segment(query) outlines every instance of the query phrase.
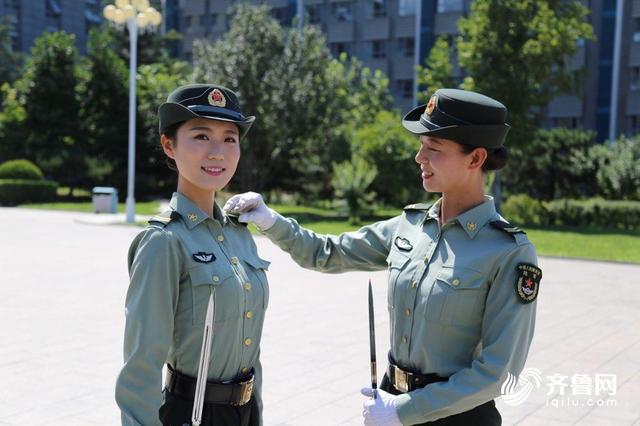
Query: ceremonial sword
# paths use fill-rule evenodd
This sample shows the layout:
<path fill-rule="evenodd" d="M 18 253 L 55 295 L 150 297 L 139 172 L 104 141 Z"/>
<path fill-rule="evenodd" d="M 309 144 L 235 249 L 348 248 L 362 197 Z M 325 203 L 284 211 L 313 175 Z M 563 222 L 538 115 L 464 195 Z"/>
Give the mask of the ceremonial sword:
<path fill-rule="evenodd" d="M 371 280 L 369 279 L 368 295 L 369 315 L 369 326 L 370 348 L 370 356 L 371 378 L 371 385 L 373 392 L 373 398 L 375 399 L 377 396 L 377 381 L 376 360 L 375 337 L 374 310 L 373 298 L 372 291 Z"/>
<path fill-rule="evenodd" d="M 198 371 L 192 416 L 192 426 L 198 426 L 201 424 L 208 371 L 213 333 L 213 329 L 215 313 L 215 305 L 213 291 L 210 295 L 206 314 L 201 351 L 199 362 Z"/>

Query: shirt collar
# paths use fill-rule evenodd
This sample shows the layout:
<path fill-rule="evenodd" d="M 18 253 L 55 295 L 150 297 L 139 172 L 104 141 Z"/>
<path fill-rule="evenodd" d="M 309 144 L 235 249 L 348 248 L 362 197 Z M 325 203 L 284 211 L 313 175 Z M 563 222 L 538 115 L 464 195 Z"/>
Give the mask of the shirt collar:
<path fill-rule="evenodd" d="M 493 197 L 489 196 L 485 196 L 485 201 L 481 204 L 459 215 L 455 219 L 466 232 L 468 236 L 472 239 L 476 236 L 479 231 L 483 227 L 496 216 L 497 212 L 496 211 Z"/>
<path fill-rule="evenodd" d="M 184 195 L 178 192 L 174 192 L 169 205 L 171 209 L 179 213 L 182 217 L 189 230 L 191 229 L 210 217 L 207 214 L 188 198 Z M 214 202 L 213 219 L 218 221 L 222 225 L 226 224 L 227 219 L 217 203 Z"/>
<path fill-rule="evenodd" d="M 462 227 L 470 238 L 473 239 L 484 225 L 497 216 L 493 197 L 489 196 L 485 196 L 485 201 L 479 205 L 459 215 L 448 223 L 456 222 Z M 434 203 L 428 211 L 424 221 L 433 220 L 439 221 L 442 198 Z"/>

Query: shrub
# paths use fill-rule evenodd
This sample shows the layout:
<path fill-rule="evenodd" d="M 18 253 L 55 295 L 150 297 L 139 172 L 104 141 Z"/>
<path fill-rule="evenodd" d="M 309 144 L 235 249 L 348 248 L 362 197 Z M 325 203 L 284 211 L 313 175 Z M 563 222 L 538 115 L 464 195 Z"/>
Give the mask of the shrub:
<path fill-rule="evenodd" d="M 545 224 L 547 220 L 546 211 L 542 202 L 532 198 L 525 194 L 518 194 L 509 197 L 502 205 L 502 210 L 503 214 L 508 220 L 518 224 L 539 225 Z"/>
<path fill-rule="evenodd" d="M 4 179 L 0 179 L 0 205 L 13 206 L 26 203 L 47 202 L 55 200 L 58 184 L 52 181 L 38 180 Z"/>
<path fill-rule="evenodd" d="M 585 200 L 562 199 L 544 203 L 548 218 L 548 223 L 554 225 L 563 225 L 587 227 L 614 228 L 635 230 L 640 229 L 640 201 L 635 201 L 617 200 L 613 201 L 600 198 L 593 198 Z"/>
<path fill-rule="evenodd" d="M 35 164 L 28 160 L 24 159 L 17 159 L 15 160 L 10 160 L 5 162 L 0 165 L 0 179 L 10 179 L 33 180 L 42 180 L 44 177 L 42 171 Z"/>

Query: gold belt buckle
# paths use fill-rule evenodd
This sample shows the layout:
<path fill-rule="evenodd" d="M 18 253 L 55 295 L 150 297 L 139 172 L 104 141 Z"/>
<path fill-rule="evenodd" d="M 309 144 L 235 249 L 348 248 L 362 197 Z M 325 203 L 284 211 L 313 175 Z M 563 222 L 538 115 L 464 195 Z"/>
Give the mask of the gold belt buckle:
<path fill-rule="evenodd" d="M 240 401 L 238 405 L 243 405 L 247 403 L 251 398 L 253 390 L 254 384 L 254 376 L 249 379 L 249 380 L 240 383 L 242 390 Z"/>
<path fill-rule="evenodd" d="M 407 373 L 396 366 L 392 366 L 394 367 L 394 386 L 398 391 L 406 393 L 409 389 L 408 377 Z"/>

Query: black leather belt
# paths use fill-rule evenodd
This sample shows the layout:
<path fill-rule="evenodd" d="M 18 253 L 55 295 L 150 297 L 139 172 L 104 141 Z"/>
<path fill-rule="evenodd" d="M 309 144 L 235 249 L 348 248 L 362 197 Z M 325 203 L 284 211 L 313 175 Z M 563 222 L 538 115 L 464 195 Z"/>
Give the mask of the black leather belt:
<path fill-rule="evenodd" d="M 448 378 L 439 376 L 435 374 L 424 374 L 407 371 L 390 362 L 387 372 L 389 380 L 393 387 L 397 390 L 404 393 L 425 387 L 429 384 L 437 382 L 447 381 Z"/>
<path fill-rule="evenodd" d="M 252 372 L 247 378 L 236 383 L 218 383 L 207 381 L 204 399 L 205 403 L 216 404 L 223 404 L 235 406 L 240 406 L 246 404 L 252 397 L 254 386 L 254 376 Z M 184 398 L 194 399 L 197 379 L 190 376 L 182 374 L 172 368 L 168 364 L 165 387 L 168 391 Z"/>

